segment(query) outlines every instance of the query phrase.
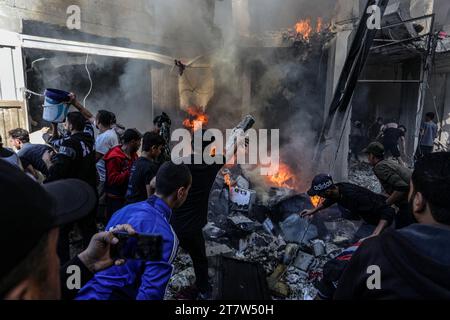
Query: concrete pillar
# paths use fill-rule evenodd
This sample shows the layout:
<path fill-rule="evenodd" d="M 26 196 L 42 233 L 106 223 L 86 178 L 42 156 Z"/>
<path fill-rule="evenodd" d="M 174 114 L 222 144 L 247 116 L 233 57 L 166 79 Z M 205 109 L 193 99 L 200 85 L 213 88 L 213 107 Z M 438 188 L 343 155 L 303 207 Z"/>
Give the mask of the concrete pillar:
<path fill-rule="evenodd" d="M 329 134 L 326 138 L 326 140 L 319 166 L 319 171 L 325 173 L 330 173 L 333 177 L 335 181 L 348 181 L 348 165 L 349 137 L 351 126 L 351 118 L 347 113 L 352 111 L 349 107 L 346 114 L 337 113 L 333 121 Z M 331 100 L 332 100 L 337 84 L 347 57 L 348 49 L 350 42 L 349 40 L 352 30 L 345 30 L 337 33 L 335 38 L 330 47 L 331 54 L 330 55 L 331 61 L 329 61 L 327 97 L 326 96 L 325 114 L 328 114 Z"/>

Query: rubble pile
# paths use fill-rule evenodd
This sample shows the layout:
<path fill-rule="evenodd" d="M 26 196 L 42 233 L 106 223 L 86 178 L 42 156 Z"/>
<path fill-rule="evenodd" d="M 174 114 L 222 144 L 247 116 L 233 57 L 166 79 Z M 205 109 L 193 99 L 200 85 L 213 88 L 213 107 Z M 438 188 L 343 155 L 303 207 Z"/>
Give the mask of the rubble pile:
<path fill-rule="evenodd" d="M 290 191 L 272 189 L 271 198 L 263 204 L 256 198 L 254 190 L 241 188 L 236 185 L 231 188 L 219 174 L 211 193 L 208 223 L 204 230 L 208 260 L 223 256 L 248 262 L 256 262 L 263 267 L 273 299 L 285 299 L 298 300 L 313 299 L 316 295 L 315 283 L 322 278 L 324 264 L 341 253 L 343 249 L 350 245 L 359 223 L 342 219 L 340 211 L 331 208 L 323 211 L 310 220 L 302 218 L 297 214 L 303 210 L 313 208 L 308 196 Z M 182 252 L 176 257 L 174 275 L 168 287 L 166 298 L 173 299 L 179 291 L 194 284 L 195 278 L 191 260 L 187 254 Z M 245 179 L 241 176 L 234 175 L 227 171 L 232 180 Z M 240 185 L 252 188 L 251 181 L 241 181 Z M 217 271 L 210 263 L 211 280 Z"/>
<path fill-rule="evenodd" d="M 359 185 L 368 189 L 376 193 L 382 193 L 382 189 L 381 185 L 376 177 L 373 173 L 373 171 L 369 164 L 365 162 L 361 162 L 351 161 L 349 169 L 349 182 Z"/>

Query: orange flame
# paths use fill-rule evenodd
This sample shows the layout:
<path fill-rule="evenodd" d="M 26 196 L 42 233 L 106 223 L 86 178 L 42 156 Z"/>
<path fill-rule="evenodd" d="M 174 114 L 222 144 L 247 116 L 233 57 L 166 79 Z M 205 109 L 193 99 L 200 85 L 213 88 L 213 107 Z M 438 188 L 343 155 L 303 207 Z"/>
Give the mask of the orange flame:
<path fill-rule="evenodd" d="M 277 187 L 284 188 L 296 189 L 297 185 L 297 180 L 290 167 L 285 164 L 281 163 L 280 163 L 278 172 L 273 175 L 267 177 L 269 183 Z"/>
<path fill-rule="evenodd" d="M 309 40 L 314 32 L 319 33 L 323 30 L 324 26 L 323 19 L 319 17 L 317 20 L 315 28 L 314 28 L 310 18 L 304 19 L 297 22 L 295 26 L 295 30 L 297 34 L 302 36 L 304 40 Z"/>
<path fill-rule="evenodd" d="M 323 199 L 319 196 L 313 196 L 311 197 L 310 198 L 311 202 L 314 207 L 317 208 L 320 204 L 322 200 Z"/>
<path fill-rule="evenodd" d="M 323 29 L 323 19 L 319 17 L 317 20 L 316 31 L 316 33 L 320 33 Z"/>
<path fill-rule="evenodd" d="M 184 120 L 183 123 L 184 127 L 193 131 L 200 129 L 200 124 L 204 127 L 208 125 L 209 119 L 208 115 L 207 115 L 203 109 L 203 108 L 196 106 L 191 106 L 186 110 L 189 115 L 189 117 Z"/>

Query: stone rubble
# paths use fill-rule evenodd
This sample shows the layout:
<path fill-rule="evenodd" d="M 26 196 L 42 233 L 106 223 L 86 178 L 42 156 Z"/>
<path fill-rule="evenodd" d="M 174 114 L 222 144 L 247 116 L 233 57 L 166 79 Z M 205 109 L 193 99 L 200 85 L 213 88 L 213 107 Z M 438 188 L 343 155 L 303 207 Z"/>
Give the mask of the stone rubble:
<path fill-rule="evenodd" d="M 288 216 L 288 227 L 294 228 L 287 233 L 297 232 L 302 238 L 306 229 L 307 235 L 304 240 L 290 238 L 274 232 L 274 222 L 270 220 L 269 227 L 267 220 L 263 224 L 248 218 L 243 213 L 235 214 L 231 213 L 226 219 L 218 220 L 208 223 L 204 230 L 208 256 L 212 257 L 221 254 L 238 259 L 262 264 L 268 278 L 281 265 L 286 265 L 278 285 L 288 287 L 287 295 L 282 297 L 273 295 L 272 299 L 297 300 L 313 300 L 317 293 L 314 284 L 322 278 L 325 263 L 339 255 L 348 244 L 358 228 L 359 223 L 342 219 L 335 219 L 323 222 L 328 233 L 320 238 L 317 229 L 313 224 L 308 229 L 298 216 Z M 195 277 L 191 260 L 187 254 L 181 251 L 174 262 L 174 275 L 169 284 L 166 296 L 167 299 L 174 299 L 176 293 L 194 283 Z M 381 187 L 368 164 L 360 163 L 351 165 L 350 181 L 368 188 L 376 192 L 381 192 Z M 237 247 L 232 246 L 229 237 L 229 226 L 225 227 L 226 220 L 237 228 L 243 229 L 249 234 L 239 239 Z M 273 190 L 273 196 L 270 200 L 271 204 L 292 196 L 288 190 Z M 245 184 L 241 177 L 241 183 Z M 211 269 L 209 273 L 215 273 Z"/>

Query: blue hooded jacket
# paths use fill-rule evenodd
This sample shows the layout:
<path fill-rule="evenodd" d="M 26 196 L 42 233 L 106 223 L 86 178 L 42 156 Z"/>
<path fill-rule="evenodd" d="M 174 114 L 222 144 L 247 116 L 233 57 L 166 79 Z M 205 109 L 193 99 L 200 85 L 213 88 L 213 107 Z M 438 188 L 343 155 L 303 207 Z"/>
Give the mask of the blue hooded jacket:
<path fill-rule="evenodd" d="M 77 300 L 163 300 L 168 282 L 172 274 L 173 268 L 172 263 L 176 255 L 178 247 L 178 240 L 173 230 L 168 221 L 170 220 L 171 210 L 164 201 L 154 195 L 146 201 L 127 206 L 115 213 L 107 225 L 106 230 L 117 225 L 124 224 L 129 224 L 139 233 L 155 234 L 163 236 L 163 256 L 162 261 L 156 262 L 152 261 L 132 260 L 128 260 L 123 266 L 114 266 L 97 273 L 78 293 Z"/>

